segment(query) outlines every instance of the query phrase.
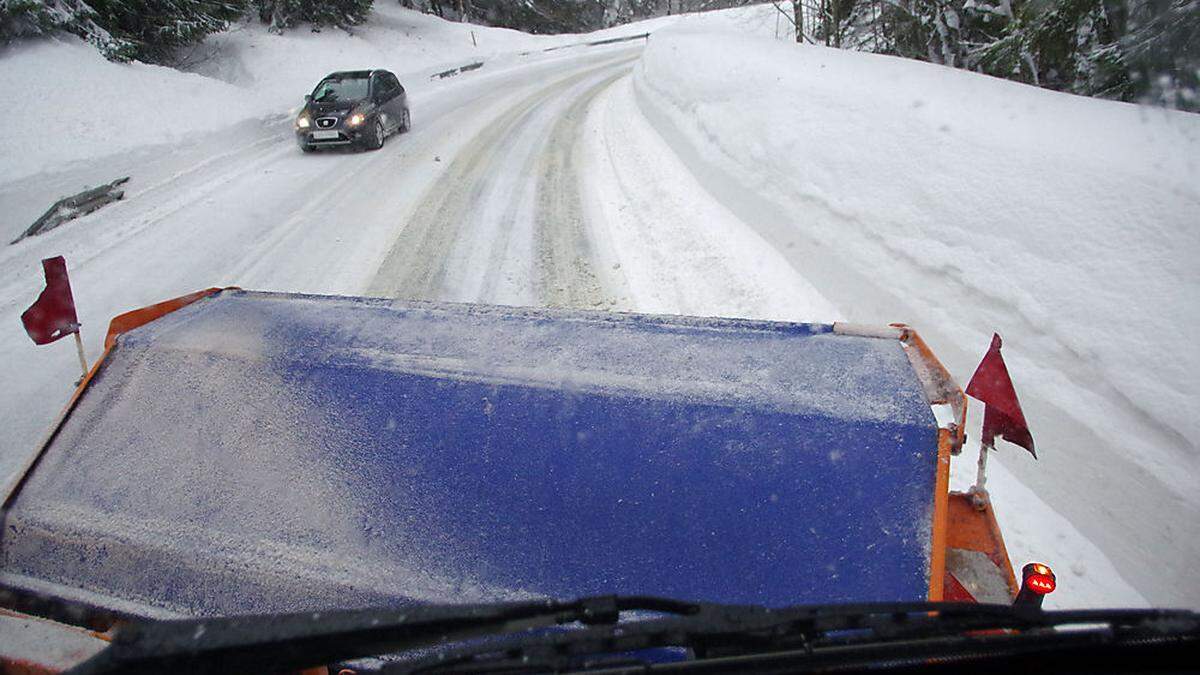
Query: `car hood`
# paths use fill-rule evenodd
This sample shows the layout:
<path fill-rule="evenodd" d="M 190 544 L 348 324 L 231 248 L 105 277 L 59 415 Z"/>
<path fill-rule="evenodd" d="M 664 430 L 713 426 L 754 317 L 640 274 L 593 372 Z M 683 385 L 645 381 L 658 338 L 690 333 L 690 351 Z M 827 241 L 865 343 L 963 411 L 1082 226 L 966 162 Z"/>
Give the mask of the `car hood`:
<path fill-rule="evenodd" d="M 325 103 L 311 102 L 306 106 L 306 110 L 313 116 L 333 114 L 343 114 L 347 113 L 363 101 L 339 101 Z"/>

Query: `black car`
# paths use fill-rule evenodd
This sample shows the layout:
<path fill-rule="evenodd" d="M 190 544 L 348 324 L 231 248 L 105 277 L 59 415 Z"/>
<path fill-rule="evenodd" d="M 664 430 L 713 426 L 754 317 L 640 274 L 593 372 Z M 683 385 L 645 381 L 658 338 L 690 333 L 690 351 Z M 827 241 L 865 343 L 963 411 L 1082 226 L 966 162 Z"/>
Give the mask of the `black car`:
<path fill-rule="evenodd" d="M 302 150 L 308 152 L 318 148 L 354 145 L 367 149 L 378 149 L 382 147 L 387 136 L 393 133 L 408 131 L 411 124 L 406 92 L 394 74 L 382 69 L 336 72 L 325 77 L 305 99 L 306 104 L 295 121 L 296 138 Z"/>

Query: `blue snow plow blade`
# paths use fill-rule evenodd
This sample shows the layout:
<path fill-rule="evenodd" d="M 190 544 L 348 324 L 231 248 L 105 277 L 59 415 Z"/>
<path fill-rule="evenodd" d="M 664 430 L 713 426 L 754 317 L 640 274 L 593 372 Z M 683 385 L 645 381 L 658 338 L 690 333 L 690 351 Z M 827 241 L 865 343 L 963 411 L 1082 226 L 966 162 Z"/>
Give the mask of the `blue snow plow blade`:
<path fill-rule="evenodd" d="M 849 334 L 827 325 L 426 303 L 224 290 L 121 334 L 50 439 L 9 505 L 2 542 L 3 581 L 143 614 L 236 614 L 416 603 L 626 594 L 776 606 L 821 602 L 924 600 L 930 596 L 938 467 L 938 424 L 899 331 Z"/>

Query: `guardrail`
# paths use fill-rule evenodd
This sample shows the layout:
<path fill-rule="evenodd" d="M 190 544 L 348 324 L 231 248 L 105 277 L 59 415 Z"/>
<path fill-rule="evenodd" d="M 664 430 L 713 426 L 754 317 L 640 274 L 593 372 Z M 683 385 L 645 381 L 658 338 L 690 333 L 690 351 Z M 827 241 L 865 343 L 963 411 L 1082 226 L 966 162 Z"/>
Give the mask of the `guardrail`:
<path fill-rule="evenodd" d="M 648 40 L 651 34 L 649 32 L 635 35 L 618 37 L 586 42 L 551 47 L 540 50 L 542 52 L 548 52 L 576 47 L 599 46 L 643 39 Z M 431 74 L 429 79 L 444 79 L 484 67 L 484 62 L 479 61 Z M 528 51 L 519 53 L 520 56 L 525 56 L 536 52 Z"/>
<path fill-rule="evenodd" d="M 27 237 L 34 236 L 53 229 L 65 222 L 92 212 L 109 203 L 122 199 L 125 191 L 115 189 L 128 181 L 130 177 L 123 177 L 103 185 L 85 190 L 75 195 L 60 199 L 18 237 L 9 244 L 14 244 Z"/>
<path fill-rule="evenodd" d="M 634 40 L 643 39 L 648 40 L 650 36 L 649 32 L 631 36 L 619 37 L 584 43 L 587 46 L 596 46 Z"/>
<path fill-rule="evenodd" d="M 480 61 L 436 73 L 430 76 L 430 79 L 442 79 L 481 68 L 485 64 L 481 61 Z"/>
<path fill-rule="evenodd" d="M 649 39 L 650 32 L 635 35 L 604 39 L 595 41 L 556 46 L 540 50 L 543 52 L 548 52 L 575 47 L 592 46 L 598 46 L 628 41 L 643 39 Z M 521 52 L 522 56 L 534 52 Z"/>

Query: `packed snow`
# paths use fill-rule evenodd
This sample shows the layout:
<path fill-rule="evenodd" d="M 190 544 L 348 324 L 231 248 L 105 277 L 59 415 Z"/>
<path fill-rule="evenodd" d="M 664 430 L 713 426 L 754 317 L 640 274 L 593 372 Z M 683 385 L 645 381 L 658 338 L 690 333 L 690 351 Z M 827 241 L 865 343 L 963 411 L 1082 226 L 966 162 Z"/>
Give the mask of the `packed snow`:
<path fill-rule="evenodd" d="M 1200 354 L 1191 337 L 1200 327 L 1200 220 L 1200 116 L 1055 93 L 928 64 L 816 47 L 802 47 L 679 29 L 654 35 L 632 80 L 648 117 L 714 192 L 725 191 L 737 215 L 769 239 L 853 322 L 878 323 L 899 318 L 919 328 L 957 377 L 968 378 L 995 330 L 1005 336 L 1008 360 L 1041 451 L 1038 464 L 1009 444 L 1002 449 L 1002 462 L 1067 516 L 1126 570 L 1165 569 L 1145 590 L 1159 603 L 1200 602 L 1196 583 L 1185 583 L 1200 546 L 1189 523 L 1200 522 L 1200 459 L 1195 441 L 1200 426 Z"/>
<path fill-rule="evenodd" d="M 442 21 L 385 3 L 352 35 L 332 30 L 272 35 L 251 22 L 212 37 L 189 57 L 185 72 L 155 66 L 109 63 L 73 37 L 25 43 L 0 50 L 0 86 L 20 93 L 38 123 L 0 127 L 0 235 L 11 241 L 55 199 L 123 175 L 132 175 L 125 201 L 0 251 L 0 307 L 10 328 L 0 333 L 0 473 L 12 475 L 65 402 L 78 371 L 70 340 L 35 348 L 16 320 L 41 289 L 40 258 L 66 255 L 89 359 L 98 356 L 107 319 L 122 311 L 215 284 L 274 290 L 576 306 L 806 321 L 905 322 L 917 327 L 959 381 L 965 383 L 996 330 L 1039 448 L 1039 461 L 1002 442 L 988 481 L 1014 565 L 1038 558 L 1056 566 L 1061 586 L 1049 605 L 1200 605 L 1200 452 L 1200 354 L 1190 338 L 1200 327 L 1200 116 L 1070 96 L 922 63 L 790 43 L 772 5 L 648 21 L 588 36 L 540 36 Z M 376 153 L 299 154 L 289 122 L 304 93 L 331 69 L 390 68 L 408 88 L 416 128 Z M 957 488 L 973 478 L 975 448 L 971 444 L 953 466 Z M 651 31 L 649 41 L 542 50 Z M 431 78 L 437 71 L 479 60 L 485 67 L 454 78 Z M 973 439 L 982 412 L 972 407 Z"/>
<path fill-rule="evenodd" d="M 263 114 L 265 110 L 239 88 L 212 79 L 164 67 L 138 63 L 118 64 L 107 61 L 95 48 L 72 36 L 14 46 L 0 53 L 0 90 L 18 93 L 23 102 L 36 102 L 36 114 L 25 115 L 22 124 L 5 124 L 0 134 L 0 184 L 42 172 L 61 170 L 65 164 L 153 144 L 165 144 L 185 140 L 187 136 L 219 130 L 236 121 Z"/>

